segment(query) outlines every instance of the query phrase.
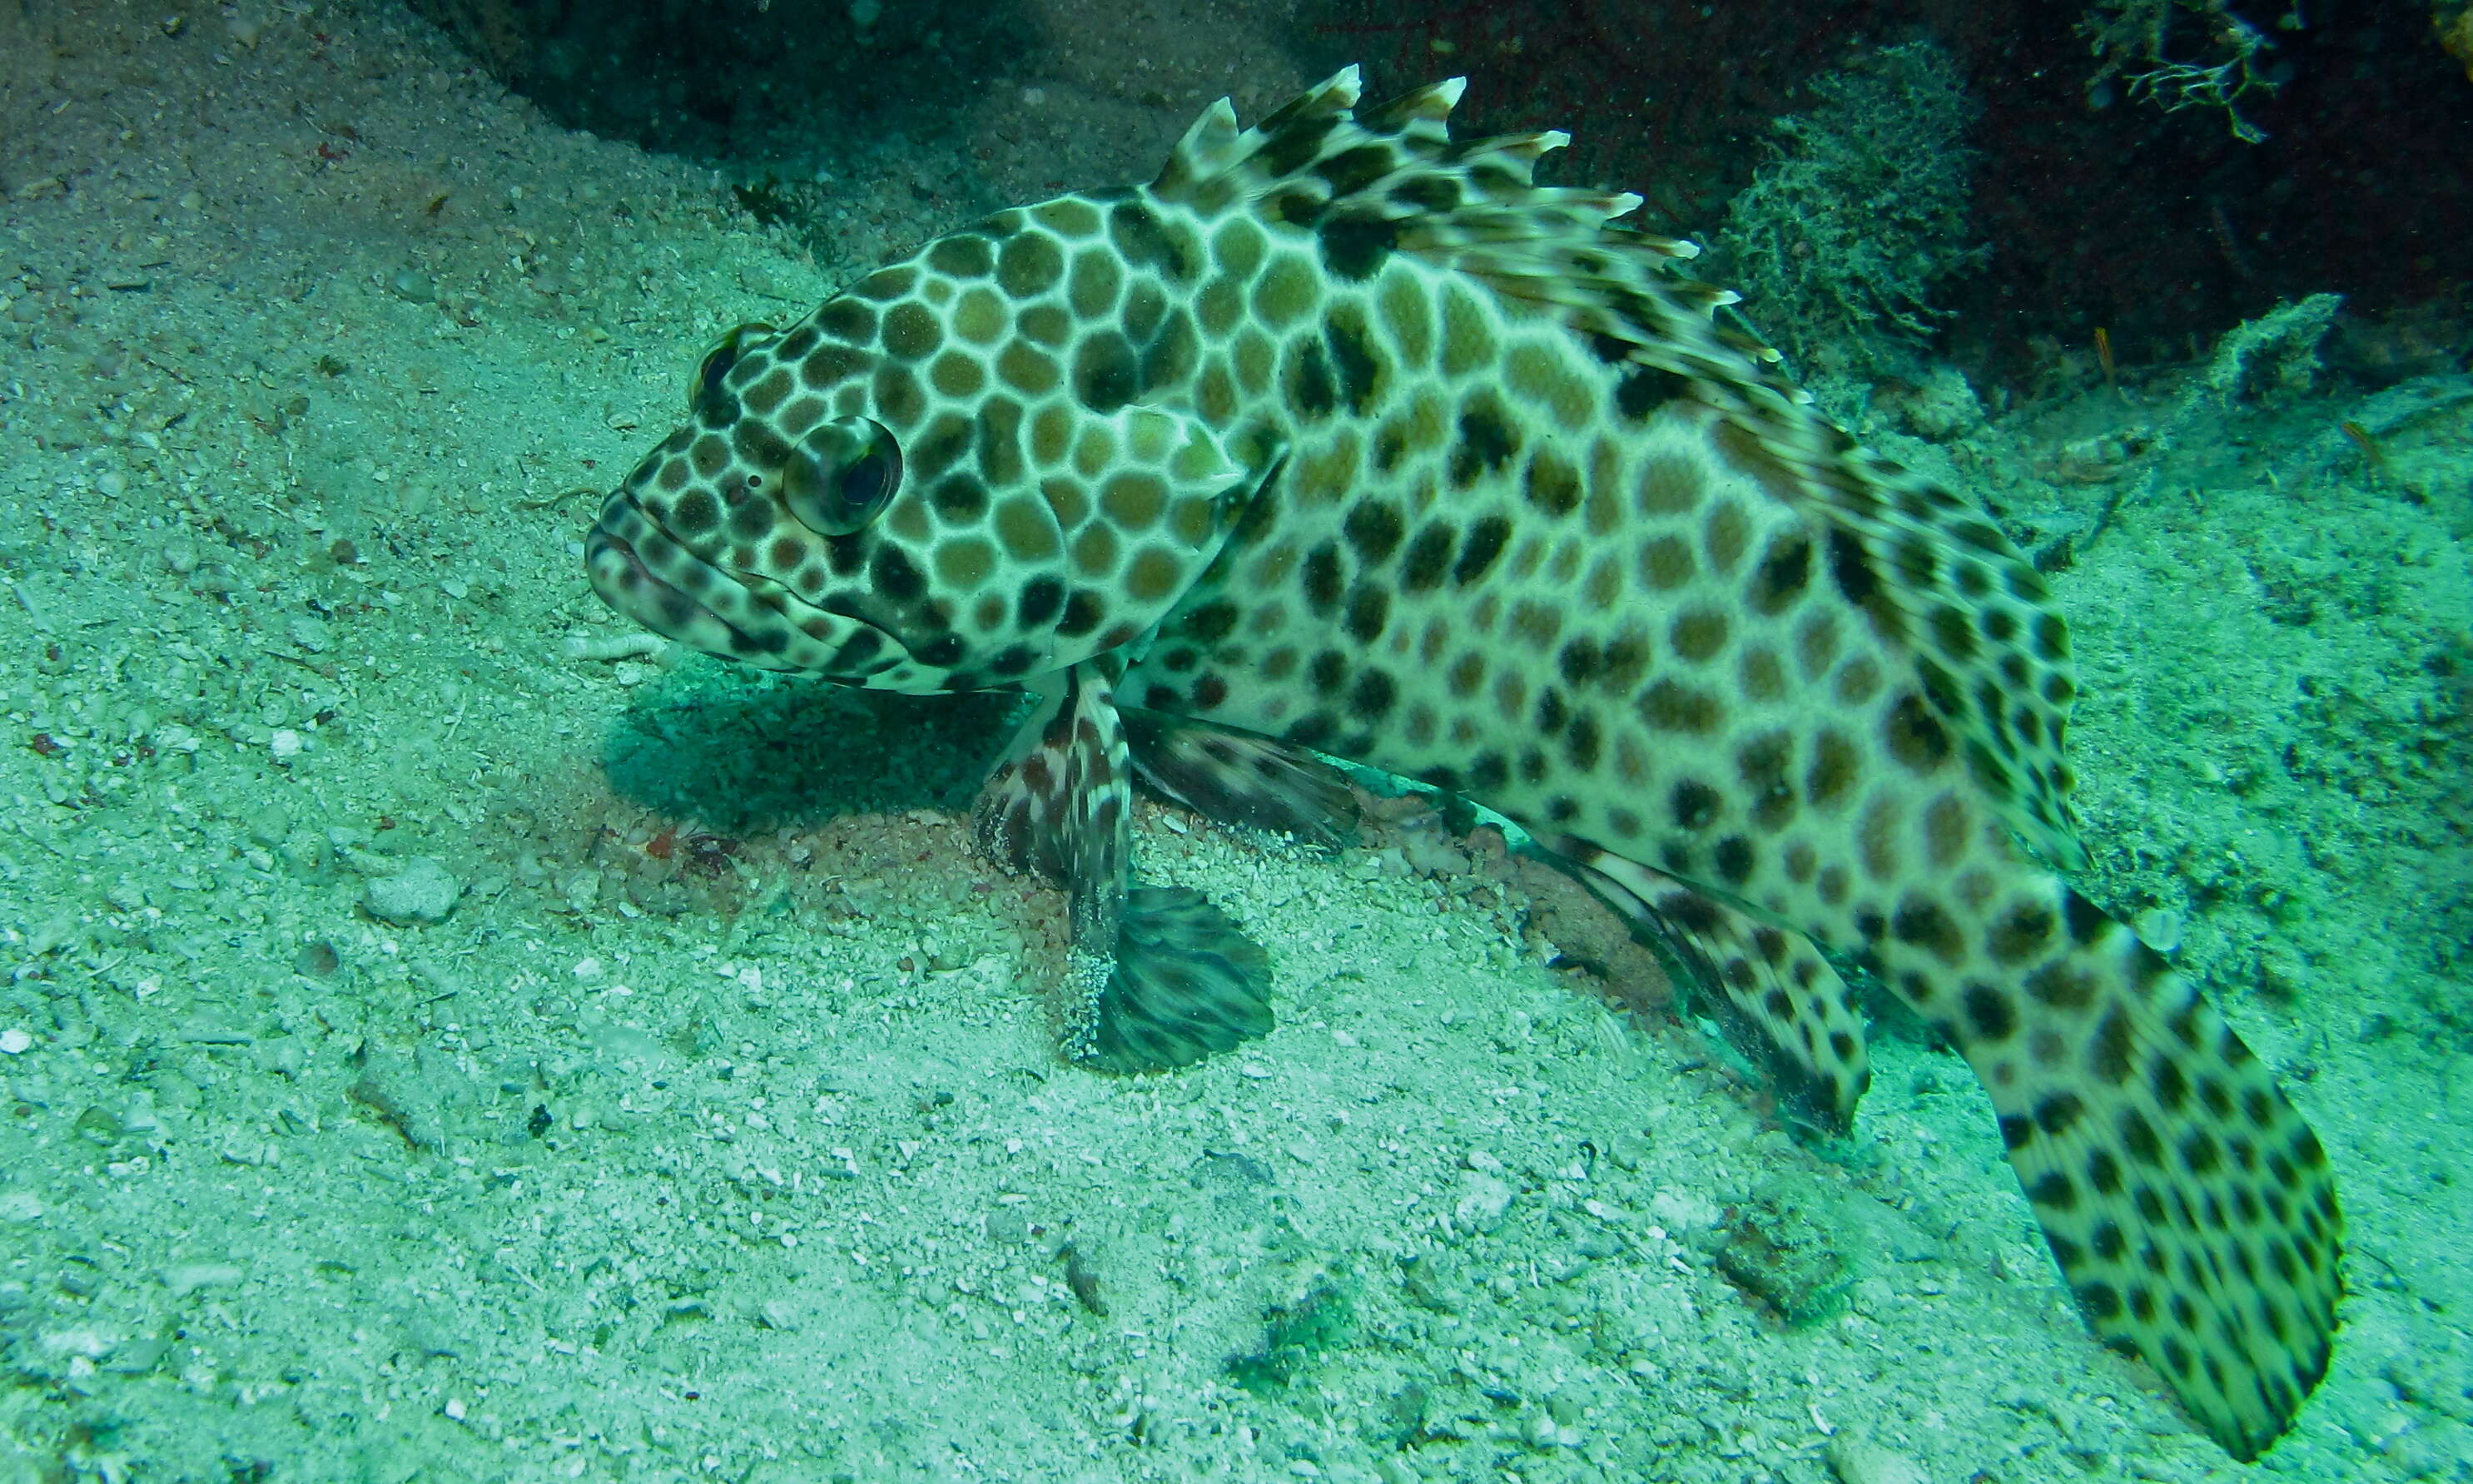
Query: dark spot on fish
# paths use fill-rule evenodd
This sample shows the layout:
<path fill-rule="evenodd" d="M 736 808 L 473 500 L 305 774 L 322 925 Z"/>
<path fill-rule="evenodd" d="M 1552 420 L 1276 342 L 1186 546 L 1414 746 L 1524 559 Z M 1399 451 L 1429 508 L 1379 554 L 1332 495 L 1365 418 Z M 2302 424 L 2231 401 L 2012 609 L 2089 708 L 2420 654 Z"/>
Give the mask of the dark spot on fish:
<path fill-rule="evenodd" d="M 1319 340 L 1308 339 L 1297 343 L 1295 351 L 1288 361 L 1287 396 L 1290 403 L 1302 417 L 1317 419 L 1329 416 L 1337 405 L 1338 391 L 1323 343 Z"/>
<path fill-rule="evenodd" d="M 2034 625 L 2034 641 L 2037 657 L 2049 662 L 2056 662 L 2067 658 L 2069 650 L 2065 624 L 2057 616 L 2049 613 L 2037 616 Z"/>
<path fill-rule="evenodd" d="M 1689 395 L 1691 383 L 1688 377 L 1670 371 L 1644 365 L 1634 365 L 1628 369 L 1617 385 L 1614 396 L 1617 411 L 1632 419 L 1645 419 L 1660 406 Z"/>
<path fill-rule="evenodd" d="M 900 547 L 887 543 L 877 547 L 872 564 L 871 579 L 877 591 L 897 602 L 907 604 L 915 601 L 924 593 L 925 585 L 923 575 Z"/>
<path fill-rule="evenodd" d="M 1976 1038 L 1983 1041 L 1996 1043 L 2007 1039 L 2016 1029 L 2014 1009 L 2007 998 L 1997 991 L 1980 983 L 1971 983 L 1962 991 L 1961 1000 L 1967 1018 Z"/>
<path fill-rule="evenodd" d="M 1880 577 L 1858 539 L 1842 529 L 1833 527 L 1828 535 L 1829 563 L 1832 578 L 1847 600 L 1860 607 L 1866 605 L 1881 592 Z"/>
<path fill-rule="evenodd" d="M 1449 464 L 1451 482 L 1457 488 L 1465 489 L 1475 482 L 1480 473 L 1501 469 L 1517 450 L 1517 440 L 1511 427 L 1494 407 L 1480 403 L 1464 408 L 1458 420 L 1458 441 L 1453 447 Z"/>
<path fill-rule="evenodd" d="M 1642 692 L 1636 707 L 1643 721 L 1654 730 L 1705 734 L 1717 729 L 1720 706 L 1712 694 L 1669 681 L 1652 682 Z"/>
<path fill-rule="evenodd" d="M 1426 525 L 1411 541 L 1405 561 L 1402 578 L 1404 588 L 1413 592 L 1429 590 L 1439 585 L 1451 561 L 1454 538 L 1450 528 L 1438 522 Z"/>
<path fill-rule="evenodd" d="M 1096 629 L 1106 613 L 1106 607 L 1099 594 L 1090 589 L 1076 589 L 1067 601 L 1062 615 L 1056 626 L 1058 633 L 1070 636 L 1086 635 Z"/>
<path fill-rule="evenodd" d="M 2025 988 L 2038 1002 L 2068 1010 L 2081 1010 L 2093 1005 L 2098 992 L 2095 976 L 2087 970 L 2065 962 L 2056 962 L 2037 969 L 2025 979 Z"/>
<path fill-rule="evenodd" d="M 1674 783 L 1669 796 L 1669 812 L 1676 826 L 1687 830 L 1697 830 L 1705 827 L 1717 818 L 1722 799 L 1715 789 L 1696 781 L 1687 779 Z"/>
<path fill-rule="evenodd" d="M 1335 650 L 1323 650 L 1309 664 L 1308 675 L 1315 693 L 1326 695 L 1336 693 L 1346 682 L 1349 673 L 1346 656 Z"/>
<path fill-rule="evenodd" d="M 1297 98 L 1266 117 L 1256 129 L 1268 139 L 1258 156 L 1262 172 L 1273 177 L 1294 174 L 1316 156 L 1327 135 L 1341 120 L 1336 112 L 1300 119 L 1305 105 L 1315 101 L 1315 95 L 1309 94 Z"/>
<path fill-rule="evenodd" d="M 1075 395 L 1090 409 L 1102 415 L 1112 414 L 1132 401 L 1138 394 L 1138 367 L 1131 343 L 1119 333 L 1098 333 L 1086 338 L 1076 349 L 1072 371 Z"/>
<path fill-rule="evenodd" d="M 2091 945 L 2112 926 L 2112 920 L 2101 908 L 2076 891 L 2064 888 L 2063 915 L 2072 942 L 2081 947 Z"/>
<path fill-rule="evenodd" d="M 2132 1026 L 2125 1009 L 2116 1006 L 2107 1012 L 2098 1027 L 2090 1049 L 2089 1067 L 2099 1080 L 2109 1086 L 2118 1087 L 2126 1081 L 2131 1072 L 2130 1053 L 2133 1043 Z"/>
<path fill-rule="evenodd" d="M 1347 282 L 1359 282 L 1376 275 L 1397 247 L 1402 223 L 1360 210 L 1328 213 L 1316 226 L 1317 238 L 1324 265 L 1334 277 Z"/>
<path fill-rule="evenodd" d="M 821 308 L 815 317 L 815 327 L 838 340 L 852 344 L 863 344 L 874 339 L 877 331 L 878 320 L 876 309 L 865 302 L 847 296 L 833 300 Z M 781 348 L 785 356 L 789 354 L 787 344 Z"/>
<path fill-rule="evenodd" d="M 1206 603 L 1188 612 L 1180 622 L 1179 633 L 1200 643 L 1216 643 L 1234 631 L 1238 619 L 1238 611 L 1233 603 L 1223 599 Z"/>
<path fill-rule="evenodd" d="M 1378 668 L 1370 668 L 1359 675 L 1349 694 L 1349 708 L 1352 716 L 1362 723 L 1373 724 L 1384 718 L 1396 704 L 1398 693 L 1397 683 L 1389 674 Z"/>
<path fill-rule="evenodd" d="M 2151 1061 L 2149 1071 L 2150 1089 L 2159 1105 L 2168 1113 L 2177 1111 L 2187 1099 L 2189 1091 L 2188 1080 L 2181 1066 L 2167 1052 L 2157 1054 Z"/>
<path fill-rule="evenodd" d="M 1310 608 L 1317 616 L 1329 617 L 1336 610 L 1342 595 L 1344 579 L 1339 552 L 1334 542 L 1323 541 L 1308 554 L 1302 572 L 1303 586 Z"/>
<path fill-rule="evenodd" d="M 1510 521 L 1500 515 L 1488 515 L 1477 520 L 1471 528 L 1452 573 L 1455 585 L 1465 586 L 1482 577 L 1500 557 L 1511 530 Z"/>
<path fill-rule="evenodd" d="M 2038 903 L 2019 906 L 1999 921 L 1990 931 L 1988 945 L 1993 958 L 2004 965 L 2016 965 L 2041 953 L 2052 939 L 2056 922 L 2053 913 Z"/>
<path fill-rule="evenodd" d="M 2107 1196 L 2117 1194 L 2124 1185 L 2119 1161 L 2110 1150 L 2099 1148 L 2090 1154 L 2087 1163 L 2088 1184 L 2100 1194 Z M 2119 1229 L 2112 1226 L 2114 1250 L 2107 1252 L 2102 1231 L 2099 1232 L 2097 1241 L 2099 1254 L 2109 1258 L 2118 1257 Z"/>
<path fill-rule="evenodd" d="M 1594 639 L 1581 635 L 1573 639 L 1563 647 L 1558 657 L 1558 669 L 1566 682 L 1574 687 L 1584 685 L 1597 671 L 1600 663 L 1599 648 Z"/>
<path fill-rule="evenodd" d="M 1938 719 L 1930 713 L 1918 696 L 1909 692 L 1893 706 L 1884 728 L 1891 756 L 1916 773 L 1930 773 L 1947 761 L 1953 744 L 1947 730 Z"/>
<path fill-rule="evenodd" d="M 1399 545 L 1404 533 L 1403 521 L 1396 508 L 1386 501 L 1368 499 L 1359 501 L 1349 513 L 1342 528 L 1362 563 L 1371 566 L 1385 561 Z"/>
<path fill-rule="evenodd" d="M 1191 273 L 1191 266 L 1182 246 L 1171 233 L 1164 229 L 1157 217 L 1139 201 L 1128 200 L 1117 203 L 1109 212 L 1109 229 L 1112 240 L 1126 262 L 1138 268 L 1154 269 L 1172 280 L 1183 281 Z"/>
<path fill-rule="evenodd" d="M 1025 629 L 1036 629 L 1045 624 L 1063 609 L 1065 598 L 1063 583 L 1051 576 L 1039 576 L 1024 585 L 1017 603 L 1018 625 Z"/>
<path fill-rule="evenodd" d="M 1559 517 L 1568 515 L 1580 504 L 1581 492 L 1578 475 L 1571 464 L 1548 450 L 1540 449 L 1531 458 L 1525 476 L 1524 492 L 1529 503 L 1544 514 Z"/>
<path fill-rule="evenodd" d="M 1378 473 L 1388 473 L 1396 467 L 1406 448 L 1405 433 L 1396 426 L 1386 425 L 1377 434 L 1374 452 L 1374 465 Z"/>
<path fill-rule="evenodd" d="M 719 521 L 719 510 L 708 491 L 696 488 L 681 497 L 672 507 L 667 523 L 673 531 L 682 536 L 692 537 L 709 533 Z"/>
<path fill-rule="evenodd" d="M 925 400 L 918 377 L 900 363 L 886 362 L 878 365 L 872 381 L 872 397 L 878 419 L 896 430 L 905 430 L 915 426 L 924 412 Z"/>
<path fill-rule="evenodd" d="M 949 412 L 939 415 L 924 435 L 909 442 L 903 462 L 910 478 L 922 482 L 932 481 L 961 460 L 972 446 L 975 429 L 969 419 Z"/>
<path fill-rule="evenodd" d="M 1316 163 L 1312 171 L 1329 183 L 1334 197 L 1343 197 L 1360 192 L 1390 172 L 1399 156 L 1389 146 L 1377 143 L 1367 143 L 1344 150 Z"/>
<path fill-rule="evenodd" d="M 832 667 L 837 673 L 850 674 L 862 670 L 872 662 L 886 642 L 885 635 L 872 628 L 860 628 L 852 632 L 837 651 Z"/>
<path fill-rule="evenodd" d="M 1808 585 L 1812 563 L 1812 547 L 1809 539 L 1797 532 L 1774 540 L 1754 574 L 1749 595 L 1752 608 L 1765 615 L 1774 616 L 1789 606 Z"/>
<path fill-rule="evenodd" d="M 1354 414 L 1364 415 L 1375 396 L 1381 381 L 1381 364 L 1371 347 L 1360 311 L 1335 310 L 1324 332 L 1332 365 L 1337 371 L 1340 395 Z"/>
<path fill-rule="evenodd" d="M 969 476 L 957 474 L 938 483 L 930 493 L 930 501 L 940 516 L 948 524 L 959 525 L 976 521 L 985 514 L 989 501 L 988 492 L 983 485 Z"/>
<path fill-rule="evenodd" d="M 1119 312 L 1117 323 L 1129 339 L 1137 343 L 1147 342 L 1157 331 L 1167 311 L 1167 299 L 1158 284 L 1147 280 L 1137 280 L 1132 284 Z"/>
<path fill-rule="evenodd" d="M 1381 635 L 1387 621 L 1390 595 L 1386 586 L 1377 583 L 1358 583 L 1351 591 L 1348 599 L 1344 626 L 1350 635 L 1361 643 L 1370 644 Z"/>
<path fill-rule="evenodd" d="M 1199 352 L 1199 340 L 1190 315 L 1182 308 L 1169 310 L 1158 329 L 1143 345 L 1138 370 L 1142 396 L 1162 387 L 1183 387 L 1190 376 Z"/>
<path fill-rule="evenodd" d="M 1954 922 L 1939 906 L 1927 900 L 1909 899 L 1901 904 L 1892 921 L 1891 931 L 1900 942 L 1924 948 L 1945 963 L 1955 965 L 1964 958 L 1963 939 Z"/>
<path fill-rule="evenodd" d="M 1566 744 L 1566 756 L 1570 766 L 1583 772 L 1593 770 L 1600 759 L 1601 734 L 1599 725 L 1593 716 L 1583 713 L 1573 718 Z"/>
<path fill-rule="evenodd" d="M 1456 209 L 1462 202 L 1461 186 L 1455 178 L 1439 174 L 1411 177 L 1395 185 L 1389 193 L 1393 200 L 1406 203 L 1432 213 L 1448 213 Z"/>
<path fill-rule="evenodd" d="M 1328 744 L 1337 730 L 1337 720 L 1327 712 L 1316 711 L 1308 714 L 1289 726 L 1284 734 L 1287 739 L 1308 747 L 1320 747 Z"/>

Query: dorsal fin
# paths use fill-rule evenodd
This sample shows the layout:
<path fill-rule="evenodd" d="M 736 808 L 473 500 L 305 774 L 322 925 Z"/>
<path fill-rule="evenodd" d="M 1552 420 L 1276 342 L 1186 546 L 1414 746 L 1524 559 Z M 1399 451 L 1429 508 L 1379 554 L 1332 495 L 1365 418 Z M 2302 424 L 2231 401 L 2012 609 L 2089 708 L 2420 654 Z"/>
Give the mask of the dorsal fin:
<path fill-rule="evenodd" d="M 1639 206 L 1637 196 L 1533 184 L 1535 161 L 1569 138 L 1558 132 L 1462 140 L 1451 138 L 1446 121 L 1463 87 L 1455 78 L 1354 115 L 1359 74 L 1351 66 L 1241 132 L 1223 99 L 1193 124 L 1151 189 L 1207 214 L 1240 207 L 1320 237 L 1328 270 L 1346 277 L 1370 274 L 1390 251 L 1411 253 L 1484 283 L 1504 300 L 1564 323 L 1627 379 L 1625 404 L 1712 419 L 1717 444 L 1738 467 L 1816 524 L 1814 561 L 1914 664 L 1921 743 L 1954 749 L 2010 828 L 2054 866 L 2071 870 L 2084 861 L 2066 801 L 2073 780 L 2060 753 L 2075 685 L 2065 629 L 2039 576 L 1992 521 L 1944 490 L 1861 448 L 1813 410 L 1770 348 L 1712 320 L 1736 296 L 1673 272 L 1697 247 L 1608 224 Z"/>

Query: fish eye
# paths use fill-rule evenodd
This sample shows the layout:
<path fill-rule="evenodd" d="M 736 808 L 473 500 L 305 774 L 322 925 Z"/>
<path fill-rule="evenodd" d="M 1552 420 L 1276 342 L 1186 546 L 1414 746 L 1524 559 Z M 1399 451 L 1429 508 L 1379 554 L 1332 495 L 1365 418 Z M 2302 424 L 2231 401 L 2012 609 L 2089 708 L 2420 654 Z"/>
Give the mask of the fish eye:
<path fill-rule="evenodd" d="M 795 519 L 820 535 L 846 536 L 866 526 L 882 511 L 899 489 L 902 468 L 900 447 L 890 431 L 868 418 L 846 418 L 822 423 L 798 441 L 781 473 L 782 499 Z"/>
<path fill-rule="evenodd" d="M 719 391 L 724 379 L 742 355 L 778 333 L 770 323 L 752 322 L 733 326 L 705 354 L 688 388 L 688 410 L 691 415 L 700 413 Z"/>

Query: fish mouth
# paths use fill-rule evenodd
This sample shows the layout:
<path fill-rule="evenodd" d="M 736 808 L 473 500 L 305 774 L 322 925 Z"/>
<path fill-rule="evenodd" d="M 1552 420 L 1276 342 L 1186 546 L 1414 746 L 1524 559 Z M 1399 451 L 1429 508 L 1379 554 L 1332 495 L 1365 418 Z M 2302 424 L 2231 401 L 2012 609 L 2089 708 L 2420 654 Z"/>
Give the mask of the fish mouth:
<path fill-rule="evenodd" d="M 664 532 L 633 496 L 623 491 L 611 495 L 585 542 L 586 576 L 593 589 L 614 611 L 653 632 L 697 650 L 774 671 L 817 675 L 848 683 L 904 689 L 924 669 L 893 634 L 854 617 L 810 606 L 767 577 L 732 571 L 700 559 Z"/>

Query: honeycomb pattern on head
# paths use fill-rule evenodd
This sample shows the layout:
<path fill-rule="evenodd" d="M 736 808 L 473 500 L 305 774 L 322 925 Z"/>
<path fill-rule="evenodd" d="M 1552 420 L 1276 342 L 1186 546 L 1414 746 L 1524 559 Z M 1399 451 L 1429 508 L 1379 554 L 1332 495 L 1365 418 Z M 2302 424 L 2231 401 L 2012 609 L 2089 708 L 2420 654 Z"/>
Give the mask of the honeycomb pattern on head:
<path fill-rule="evenodd" d="M 742 325 L 708 357 L 691 387 L 692 419 L 645 458 L 606 504 L 588 547 L 588 573 L 612 605 L 684 642 L 759 665 L 898 690 L 969 689 L 1020 681 L 1122 646 L 1161 618 L 1221 543 L 1235 515 L 1278 462 L 1276 442 L 1142 404 L 1193 377 L 1202 343 L 1187 298 L 1205 256 L 1195 232 L 1121 191 L 1002 212 L 866 277 L 784 332 Z"/>

